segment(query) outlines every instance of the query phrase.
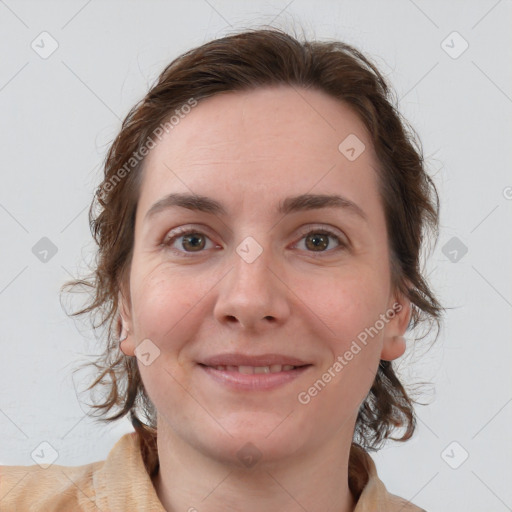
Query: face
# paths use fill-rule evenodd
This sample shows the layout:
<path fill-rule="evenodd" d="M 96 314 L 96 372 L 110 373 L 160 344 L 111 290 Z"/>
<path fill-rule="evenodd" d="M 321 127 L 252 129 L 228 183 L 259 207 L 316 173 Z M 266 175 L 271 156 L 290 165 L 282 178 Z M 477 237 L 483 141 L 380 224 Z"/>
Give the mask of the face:
<path fill-rule="evenodd" d="M 397 336 L 404 334 L 410 317 L 410 305 L 391 290 L 388 244 L 384 213 L 377 187 L 376 162 L 370 138 L 358 117 L 350 108 L 320 91 L 282 87 L 220 95 L 203 100 L 153 148 L 146 159 L 136 218 L 133 260 L 120 310 L 131 334 L 122 346 L 126 355 L 136 355 L 144 385 L 158 412 L 158 430 L 170 432 L 198 451 L 221 460 L 236 460 L 239 450 L 250 441 L 268 461 L 314 453 L 321 446 L 351 440 L 358 409 L 372 385 L 380 359 L 398 358 L 406 348 Z M 218 205 L 195 209 L 192 202 L 152 207 L 170 194 L 191 194 L 212 199 Z M 344 197 L 346 206 L 320 199 L 305 201 L 287 199 L 305 195 Z M 340 144 L 352 133 L 365 145 L 351 150 Z"/>

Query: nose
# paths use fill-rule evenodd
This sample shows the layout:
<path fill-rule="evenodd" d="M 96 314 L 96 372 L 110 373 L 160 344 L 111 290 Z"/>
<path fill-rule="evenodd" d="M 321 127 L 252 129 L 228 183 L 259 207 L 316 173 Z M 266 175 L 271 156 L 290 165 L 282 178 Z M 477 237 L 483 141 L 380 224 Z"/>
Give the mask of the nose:
<path fill-rule="evenodd" d="M 240 252 L 233 252 L 233 267 L 219 284 L 218 295 L 214 310 L 214 315 L 219 322 L 226 324 L 238 324 L 240 328 L 250 331 L 257 332 L 269 327 L 283 324 L 290 314 L 289 289 L 284 281 L 278 262 L 272 259 L 271 250 L 265 247 L 256 259 L 245 257 L 241 243 Z M 254 251 L 254 246 L 249 249 Z"/>

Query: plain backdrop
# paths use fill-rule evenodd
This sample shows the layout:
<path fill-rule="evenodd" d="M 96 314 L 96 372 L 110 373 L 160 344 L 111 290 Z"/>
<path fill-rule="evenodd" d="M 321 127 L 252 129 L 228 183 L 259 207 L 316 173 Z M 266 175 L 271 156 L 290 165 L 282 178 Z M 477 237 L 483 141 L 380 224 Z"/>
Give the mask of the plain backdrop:
<path fill-rule="evenodd" d="M 87 395 L 80 392 L 88 373 L 72 371 L 98 348 L 87 322 L 70 319 L 63 309 L 59 287 L 72 276 L 83 275 L 95 251 L 88 224 L 88 208 L 101 175 L 102 160 L 126 113 L 146 92 L 165 65 L 186 50 L 233 31 L 267 24 L 286 29 L 303 29 L 309 38 L 339 39 L 354 45 L 374 60 L 397 91 L 400 110 L 418 132 L 430 172 L 441 197 L 441 234 L 423 267 L 438 298 L 448 309 L 440 336 L 430 351 L 428 338 L 407 353 L 399 368 L 408 382 L 426 381 L 421 398 L 427 405 L 417 407 L 418 429 L 413 439 L 404 444 L 391 442 L 374 456 L 380 476 L 389 490 L 431 511 L 512 511 L 510 425 L 512 418 L 511 326 L 512 310 L 512 175 L 511 171 L 512 135 L 511 1 L 311 1 L 299 0 L 267 1 L 201 0 L 179 1 L 26 1 L 0 0 L 0 126 L 1 148 L 0 227 L 2 237 L 0 259 L 0 464 L 35 464 L 30 454 L 44 441 L 58 452 L 57 464 L 78 465 L 103 459 L 122 434 L 133 430 L 127 419 L 105 427 L 85 416 Z M 41 260 L 40 247 L 49 250 L 46 261 Z"/>

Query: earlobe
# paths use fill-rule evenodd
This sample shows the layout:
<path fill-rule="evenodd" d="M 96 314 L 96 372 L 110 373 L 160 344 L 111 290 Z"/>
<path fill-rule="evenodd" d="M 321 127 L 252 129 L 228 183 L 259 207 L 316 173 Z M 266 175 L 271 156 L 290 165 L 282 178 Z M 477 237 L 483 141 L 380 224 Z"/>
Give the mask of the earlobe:
<path fill-rule="evenodd" d="M 118 318 L 120 334 L 119 339 L 119 348 L 125 355 L 130 356 L 134 356 L 133 335 L 130 330 L 129 323 L 126 317 L 127 313 L 126 311 L 124 299 L 122 296 L 121 292 L 119 292 L 118 299 L 118 309 L 120 312 Z"/>
<path fill-rule="evenodd" d="M 396 359 L 402 356 L 406 349 L 406 341 L 404 336 L 398 335 L 384 340 L 384 345 L 381 354 L 380 359 L 387 361 L 391 361 Z"/>
<path fill-rule="evenodd" d="M 130 356 L 134 356 L 133 337 L 130 332 L 129 328 L 125 326 L 124 322 L 121 318 L 122 327 L 121 328 L 121 335 L 119 339 L 119 348 L 125 355 Z"/>
<path fill-rule="evenodd" d="M 402 356 L 406 349 L 406 341 L 404 334 L 410 322 L 412 311 L 411 301 L 403 296 L 399 302 L 400 307 L 388 327 L 391 332 L 389 335 L 385 335 L 382 349 L 380 359 L 388 361 L 394 360 Z"/>

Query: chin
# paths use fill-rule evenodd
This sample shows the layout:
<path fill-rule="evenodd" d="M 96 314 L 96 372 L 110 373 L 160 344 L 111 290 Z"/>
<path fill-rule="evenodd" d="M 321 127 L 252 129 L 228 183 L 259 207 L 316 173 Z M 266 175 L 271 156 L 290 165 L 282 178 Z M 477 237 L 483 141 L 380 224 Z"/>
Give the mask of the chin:
<path fill-rule="evenodd" d="M 207 453 L 211 457 L 223 463 L 241 468 L 245 467 L 253 469 L 257 464 L 273 463 L 291 456 L 299 450 L 304 442 L 304 433 L 293 427 L 291 416 L 285 420 L 286 415 L 278 417 L 274 414 L 255 413 L 236 418 L 230 418 L 230 422 L 221 422 L 225 429 L 229 432 L 231 436 L 224 431 L 206 432 L 201 433 L 200 438 L 203 453 Z"/>

